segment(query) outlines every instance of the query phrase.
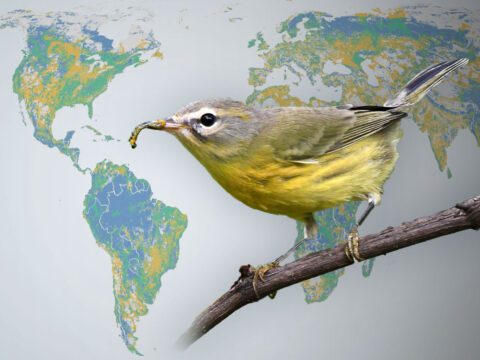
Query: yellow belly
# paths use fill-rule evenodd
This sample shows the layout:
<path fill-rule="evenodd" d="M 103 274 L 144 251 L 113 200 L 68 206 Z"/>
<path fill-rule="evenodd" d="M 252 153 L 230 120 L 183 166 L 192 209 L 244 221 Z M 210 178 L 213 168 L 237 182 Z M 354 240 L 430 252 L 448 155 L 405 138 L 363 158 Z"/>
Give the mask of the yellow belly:
<path fill-rule="evenodd" d="M 227 164 L 217 165 L 209 169 L 212 175 L 230 194 L 250 207 L 271 213 L 284 215 L 301 220 L 310 213 L 339 205 L 350 200 L 365 200 L 369 195 L 380 196 L 383 191 L 383 185 L 392 172 L 398 156 L 396 149 L 396 144 L 401 136 L 401 132 L 397 124 L 388 129 L 368 137 L 344 148 L 329 154 L 320 156 L 315 164 L 301 164 L 292 162 L 275 160 L 267 154 L 256 154 L 247 159 L 243 159 Z"/>

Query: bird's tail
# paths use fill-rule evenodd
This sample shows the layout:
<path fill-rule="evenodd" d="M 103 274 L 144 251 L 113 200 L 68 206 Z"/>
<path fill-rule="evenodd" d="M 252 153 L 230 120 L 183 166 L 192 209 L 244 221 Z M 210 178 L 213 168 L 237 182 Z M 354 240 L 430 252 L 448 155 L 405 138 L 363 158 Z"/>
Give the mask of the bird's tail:
<path fill-rule="evenodd" d="M 468 58 L 462 58 L 456 60 L 443 62 L 430 67 L 421 72 L 417 75 L 409 82 L 405 86 L 397 95 L 396 97 L 385 102 L 384 107 L 405 107 L 413 105 L 419 101 L 435 86 L 444 79 L 445 76 L 459 67 L 468 63 Z"/>

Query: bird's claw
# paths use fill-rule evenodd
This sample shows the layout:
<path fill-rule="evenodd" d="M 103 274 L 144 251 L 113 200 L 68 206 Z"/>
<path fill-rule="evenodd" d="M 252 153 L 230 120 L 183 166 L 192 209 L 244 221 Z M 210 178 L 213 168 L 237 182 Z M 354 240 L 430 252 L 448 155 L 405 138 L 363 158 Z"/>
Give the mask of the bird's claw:
<path fill-rule="evenodd" d="M 278 261 L 274 261 L 260 266 L 259 267 L 254 269 L 253 288 L 255 293 L 257 297 L 257 299 L 260 299 L 257 288 L 258 282 L 259 280 L 263 282 L 265 281 L 265 274 L 272 269 L 280 267 L 280 263 Z M 276 291 L 273 292 L 269 294 L 268 295 L 272 300 L 276 295 Z"/>
<path fill-rule="evenodd" d="M 359 250 L 359 240 L 360 240 L 358 231 L 357 227 L 354 227 L 348 236 L 348 240 L 346 245 L 345 248 L 345 254 L 349 260 L 353 262 L 357 261 L 360 262 L 364 260 L 366 260 L 360 255 Z"/>

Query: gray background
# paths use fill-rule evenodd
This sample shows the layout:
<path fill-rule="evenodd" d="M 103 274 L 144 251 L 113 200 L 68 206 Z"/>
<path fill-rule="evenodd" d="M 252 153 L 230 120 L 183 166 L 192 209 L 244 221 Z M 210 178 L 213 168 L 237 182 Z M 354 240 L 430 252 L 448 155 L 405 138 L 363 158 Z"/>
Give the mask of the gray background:
<path fill-rule="evenodd" d="M 358 264 L 348 269 L 330 298 L 325 302 L 306 305 L 301 287 L 293 286 L 280 292 L 274 301 L 265 300 L 238 311 L 183 354 L 171 349 L 178 336 L 187 328 L 195 316 L 230 286 L 241 263 L 263 264 L 290 247 L 296 235 L 295 223 L 287 218 L 261 213 L 242 205 L 225 193 L 187 151 L 170 136 L 151 132 L 143 134 L 139 148 L 132 153 L 124 141 L 99 151 L 84 142 L 81 162 L 92 164 L 106 157 L 118 163 L 127 163 L 137 177 L 149 180 L 155 197 L 189 215 L 189 225 L 181 241 L 181 253 L 176 269 L 167 273 L 154 305 L 138 325 L 139 349 L 147 358 L 224 359 L 356 358 L 383 359 L 427 358 L 448 359 L 477 359 L 480 355 L 479 234 L 470 231 L 426 243 L 377 259 L 371 277 L 364 279 Z M 3 58 L 0 73 L 0 165 L 1 226 L 0 253 L 0 359 L 133 359 L 118 336 L 113 311 L 111 267 L 109 256 L 98 247 L 82 215 L 83 199 L 90 186 L 90 177 L 79 175 L 67 158 L 32 139 L 32 125 L 23 126 L 16 96 L 11 91 L 11 77 L 22 56 L 24 33 L 12 29 L 0 31 Z M 242 100 L 252 91 L 247 85 L 248 67 L 262 65 L 252 52 L 244 62 L 241 53 L 257 31 L 271 32 L 280 21 L 301 10 L 321 10 L 338 16 L 378 8 L 377 1 L 350 1 L 234 2 L 135 2 L 156 12 L 154 31 L 162 43 L 165 60 L 153 62 L 115 77 L 108 91 L 93 103 L 97 128 L 124 140 L 134 124 L 171 113 L 192 100 L 223 95 Z M 480 153 L 472 134 L 462 131 L 448 151 L 452 179 L 439 172 L 427 138 L 408 118 L 403 123 L 405 134 L 399 145 L 400 159 L 392 178 L 387 182 L 381 207 L 374 211 L 361 231 L 365 234 L 452 206 L 455 202 L 479 194 Z M 44 1 L 41 5 L 31 1 L 0 3 L 0 12 L 26 7 L 37 11 L 74 10 L 77 2 Z M 86 118 L 86 108 L 78 106 L 58 113 L 58 126 L 75 116 Z M 228 4 L 245 20 L 232 24 L 217 19 Z M 92 10 L 129 5 L 125 2 L 100 4 L 81 1 Z M 382 9 L 426 2 L 382 1 Z M 460 1 L 454 5 L 479 8 L 478 1 Z M 449 0 L 429 2 L 450 7 Z M 197 54 L 211 54 L 207 60 L 198 58 Z M 220 29 L 212 35 L 212 26 Z"/>

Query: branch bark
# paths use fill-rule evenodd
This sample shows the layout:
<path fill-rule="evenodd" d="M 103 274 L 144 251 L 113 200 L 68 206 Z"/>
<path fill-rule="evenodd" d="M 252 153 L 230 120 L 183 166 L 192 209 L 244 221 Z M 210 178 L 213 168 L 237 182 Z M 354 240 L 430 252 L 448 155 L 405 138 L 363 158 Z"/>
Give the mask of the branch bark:
<path fill-rule="evenodd" d="M 253 272 L 250 265 L 242 266 L 240 270 L 240 278 L 233 284 L 231 289 L 219 298 L 196 318 L 189 329 L 179 339 L 178 344 L 183 348 L 187 348 L 214 327 L 234 312 L 247 304 L 258 301 L 273 292 L 300 282 L 353 264 L 345 254 L 345 243 L 331 249 L 310 254 L 286 265 L 269 271 L 266 275 L 264 282 L 259 281 L 257 285 L 258 299 L 253 287 Z M 364 259 L 368 259 L 449 234 L 469 229 L 480 230 L 480 195 L 460 203 L 453 207 L 429 216 L 418 218 L 395 227 L 388 227 L 380 232 L 361 238 L 359 245 L 359 252 Z"/>

